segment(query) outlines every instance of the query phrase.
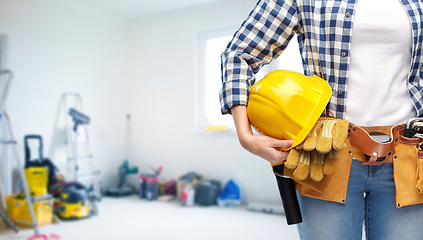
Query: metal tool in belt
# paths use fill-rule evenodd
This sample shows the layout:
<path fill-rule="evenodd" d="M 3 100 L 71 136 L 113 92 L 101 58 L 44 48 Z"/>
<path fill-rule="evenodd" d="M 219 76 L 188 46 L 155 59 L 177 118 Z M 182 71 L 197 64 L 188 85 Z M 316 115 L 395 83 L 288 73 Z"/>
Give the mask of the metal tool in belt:
<path fill-rule="evenodd" d="M 416 118 L 412 118 L 406 123 L 406 127 L 404 131 L 404 136 L 408 138 L 423 138 L 423 117 L 418 117 Z"/>

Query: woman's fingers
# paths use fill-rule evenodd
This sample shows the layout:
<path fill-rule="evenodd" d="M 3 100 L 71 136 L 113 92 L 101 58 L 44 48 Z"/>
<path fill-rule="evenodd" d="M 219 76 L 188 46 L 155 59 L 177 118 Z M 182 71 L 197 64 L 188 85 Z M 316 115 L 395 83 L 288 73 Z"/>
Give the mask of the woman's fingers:
<path fill-rule="evenodd" d="M 282 151 L 281 149 L 289 148 L 292 144 L 292 140 L 280 140 L 269 137 L 262 135 L 257 136 L 252 136 L 251 139 L 245 148 L 252 153 L 268 161 L 274 165 L 279 163 L 287 158 L 289 151 Z"/>

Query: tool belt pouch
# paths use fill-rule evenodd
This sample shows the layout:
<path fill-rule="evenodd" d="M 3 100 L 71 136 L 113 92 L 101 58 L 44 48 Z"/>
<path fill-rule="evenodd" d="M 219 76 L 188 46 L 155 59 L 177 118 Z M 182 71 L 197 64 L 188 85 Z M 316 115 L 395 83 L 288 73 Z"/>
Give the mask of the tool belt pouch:
<path fill-rule="evenodd" d="M 423 203 L 423 152 L 420 147 L 423 139 L 417 138 L 407 138 L 403 136 L 404 126 L 401 126 L 399 130 L 400 134 L 396 148 L 396 154 L 393 158 L 394 174 L 396 193 L 396 200 L 397 208 L 416 204 Z"/>
<path fill-rule="evenodd" d="M 363 162 L 362 165 L 371 165 L 375 166 L 393 162 L 394 179 L 396 191 L 396 207 L 399 208 L 405 206 L 423 203 L 423 170 L 423 152 L 420 148 L 420 144 L 422 143 L 422 139 L 418 138 L 410 138 L 404 137 L 405 124 L 391 127 L 359 127 L 352 125 L 350 128 L 350 141 L 353 146 L 353 157 Z M 382 143 L 371 140 L 370 133 L 379 133 L 388 134 L 391 138 L 390 142 Z"/>
<path fill-rule="evenodd" d="M 351 167 L 352 159 L 352 147 L 347 138 L 347 147 L 339 151 L 338 152 L 338 161 L 336 167 L 335 173 L 329 176 L 325 176 L 321 181 L 317 182 L 311 179 L 309 175 L 305 180 L 297 180 L 293 175 L 294 170 L 286 167 L 284 169 L 284 175 L 290 177 L 295 181 L 296 189 L 302 196 L 306 196 L 334 202 L 345 203 Z"/>

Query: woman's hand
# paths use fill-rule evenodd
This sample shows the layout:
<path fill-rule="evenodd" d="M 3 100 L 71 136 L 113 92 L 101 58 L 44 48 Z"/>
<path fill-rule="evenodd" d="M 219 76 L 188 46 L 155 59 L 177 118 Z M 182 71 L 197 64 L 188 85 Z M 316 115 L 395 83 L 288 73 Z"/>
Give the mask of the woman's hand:
<path fill-rule="evenodd" d="M 264 135 L 254 135 L 251 128 L 248 118 L 247 113 L 246 106 L 242 105 L 238 105 L 231 108 L 232 116 L 233 116 L 239 141 L 242 147 L 252 153 L 268 161 L 274 165 L 279 163 L 287 158 L 289 151 L 284 151 L 278 149 L 282 148 L 289 148 L 292 144 L 292 140 L 281 140 L 277 139 Z"/>

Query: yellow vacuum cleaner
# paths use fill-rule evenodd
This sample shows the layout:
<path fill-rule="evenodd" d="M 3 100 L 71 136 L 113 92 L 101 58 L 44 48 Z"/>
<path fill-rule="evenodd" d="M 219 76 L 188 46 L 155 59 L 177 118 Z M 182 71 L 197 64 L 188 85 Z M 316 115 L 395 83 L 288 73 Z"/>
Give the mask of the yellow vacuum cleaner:
<path fill-rule="evenodd" d="M 61 188 L 61 190 L 58 199 L 58 203 L 55 211 L 59 218 L 63 219 L 74 220 L 79 219 L 88 218 L 98 213 L 97 208 L 95 202 L 97 200 L 94 195 L 89 193 L 85 186 L 78 182 L 70 182 L 61 185 L 55 186 L 55 189 Z"/>

